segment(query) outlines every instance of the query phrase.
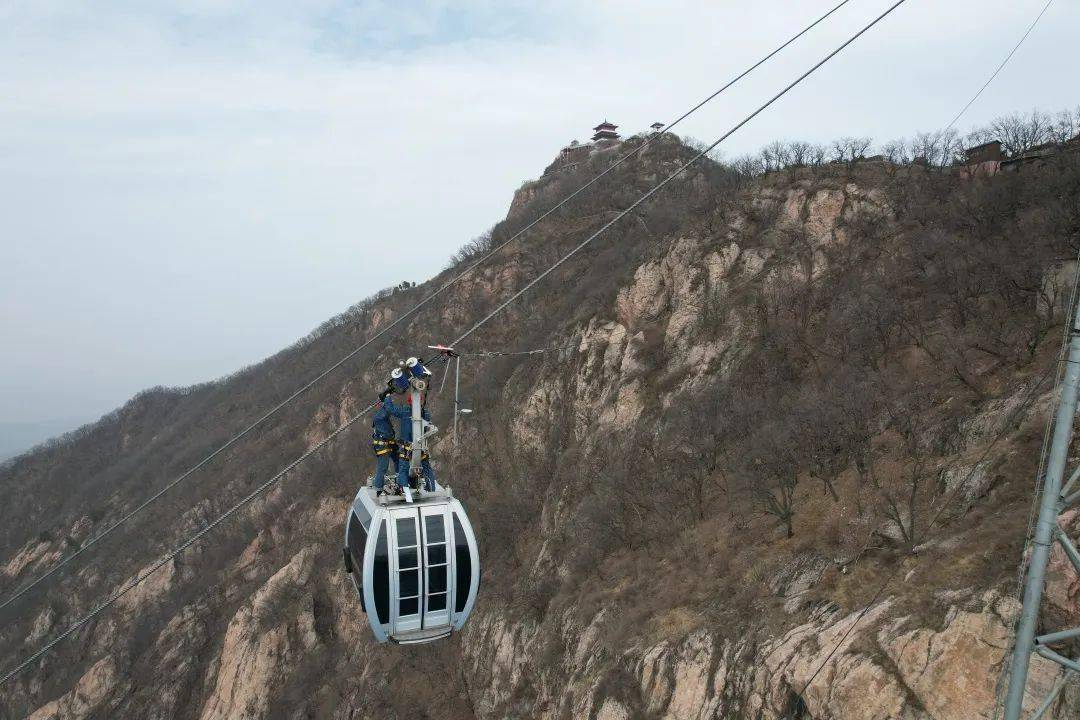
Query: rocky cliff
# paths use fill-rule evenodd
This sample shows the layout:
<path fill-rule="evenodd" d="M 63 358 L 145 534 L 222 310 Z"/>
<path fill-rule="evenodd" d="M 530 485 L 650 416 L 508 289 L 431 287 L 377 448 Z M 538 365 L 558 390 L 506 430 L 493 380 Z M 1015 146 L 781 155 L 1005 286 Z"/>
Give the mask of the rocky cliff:
<path fill-rule="evenodd" d="M 1055 359 L 1080 231 L 1080 166 L 1068 158 L 1021 174 L 971 180 L 919 167 L 839 166 L 749 178 L 709 162 L 619 226 L 476 336 L 471 350 L 546 350 L 535 356 L 465 359 L 462 392 L 472 406 L 456 455 L 445 438 L 433 454 L 443 479 L 453 484 L 478 528 L 485 574 L 478 609 L 460 636 L 430 647 L 375 647 L 338 557 L 344 509 L 371 466 L 365 430 L 357 427 L 0 690 L 1 718 L 563 718 L 704 720 L 708 718 L 991 718 L 1017 605 L 1016 580 L 1044 424 L 1053 407 Z M 297 402 L 264 432 L 236 446 L 61 576 L 6 610 L 0 640 L 7 666 L 39 646 L 367 403 L 390 361 L 460 332 L 612 216 L 691 151 L 674 141 L 658 144 L 463 281 L 391 339 Z M 152 389 L 93 426 L 3 466 L 0 585 L 9 591 L 84 542 L 330 362 L 396 318 L 458 269 L 454 267 L 425 285 L 380 293 L 278 355 L 221 381 L 183 390 Z M 525 185 L 508 218 L 458 257 L 461 263 L 511 234 L 612 159 L 601 155 L 585 167 Z M 1080 582 L 1056 555 L 1048 589 L 1047 623 L 1080 625 Z M 1058 678 L 1056 667 L 1035 661 L 1031 703 Z M 1053 711 L 1058 719 L 1080 716 L 1080 689 L 1073 685 Z M 447 427 L 448 395 L 433 398 L 437 423 Z M 1080 536 L 1080 515 L 1072 515 L 1065 530 Z"/>

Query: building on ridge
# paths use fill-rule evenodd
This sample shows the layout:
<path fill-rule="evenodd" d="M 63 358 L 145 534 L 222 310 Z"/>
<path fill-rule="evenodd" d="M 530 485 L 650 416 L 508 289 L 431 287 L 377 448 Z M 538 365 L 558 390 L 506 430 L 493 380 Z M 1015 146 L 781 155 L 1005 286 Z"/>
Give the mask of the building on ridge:
<path fill-rule="evenodd" d="M 594 134 L 591 139 L 595 143 L 607 142 L 618 142 L 620 137 L 616 130 L 618 126 L 605 120 L 594 128 Z"/>
<path fill-rule="evenodd" d="M 587 157 L 591 149 L 590 145 L 580 143 L 575 139 L 566 146 L 561 149 L 559 159 L 563 164 L 573 163 L 577 162 Z"/>
<path fill-rule="evenodd" d="M 967 165 L 972 165 L 987 162 L 1000 162 L 1006 158 L 1002 150 L 1002 143 L 998 139 L 965 149 L 964 153 Z"/>

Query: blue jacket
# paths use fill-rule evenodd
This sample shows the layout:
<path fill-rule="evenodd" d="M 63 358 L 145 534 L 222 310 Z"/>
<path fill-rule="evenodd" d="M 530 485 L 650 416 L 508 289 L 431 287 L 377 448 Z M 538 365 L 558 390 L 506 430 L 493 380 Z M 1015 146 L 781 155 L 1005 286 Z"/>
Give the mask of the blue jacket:
<path fill-rule="evenodd" d="M 390 419 L 391 415 L 388 411 L 385 402 L 377 405 L 372 417 L 372 424 L 373 432 L 382 439 L 391 439 L 395 437 L 395 433 L 393 425 Z"/>
<path fill-rule="evenodd" d="M 397 406 L 388 396 L 382 403 L 382 409 L 389 415 L 400 419 L 400 441 L 407 443 L 411 443 L 413 437 L 412 433 L 411 408 L 408 402 Z M 422 410 L 422 419 L 430 421 L 430 415 L 425 406 Z"/>

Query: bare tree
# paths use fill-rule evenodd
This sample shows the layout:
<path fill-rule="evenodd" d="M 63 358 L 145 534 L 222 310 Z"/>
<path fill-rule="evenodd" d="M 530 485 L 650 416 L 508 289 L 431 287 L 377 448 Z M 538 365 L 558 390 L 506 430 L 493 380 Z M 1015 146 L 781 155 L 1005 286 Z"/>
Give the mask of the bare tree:
<path fill-rule="evenodd" d="M 852 137 L 848 136 L 834 141 L 831 146 L 832 150 L 832 159 L 838 162 L 842 162 L 850 164 L 864 157 L 866 153 L 872 145 L 872 139 L 868 137 Z"/>
<path fill-rule="evenodd" d="M 756 177 L 760 175 L 765 171 L 763 162 L 760 156 L 745 155 L 736 159 L 732 165 L 736 172 L 745 177 L 750 178 Z"/>
<path fill-rule="evenodd" d="M 800 167 L 806 166 L 810 162 L 812 147 L 810 143 L 803 141 L 792 141 L 788 146 L 788 150 L 790 161 L 793 166 Z"/>
<path fill-rule="evenodd" d="M 908 142 L 902 138 L 888 142 L 882 146 L 882 151 L 891 167 L 896 167 L 910 164 L 913 158 Z"/>
<path fill-rule="evenodd" d="M 779 141 L 773 141 L 761 149 L 760 157 L 765 167 L 765 172 L 770 172 L 785 169 L 790 163 L 790 151 L 786 144 Z"/>
<path fill-rule="evenodd" d="M 912 548 L 922 540 L 926 530 L 921 523 L 923 517 L 932 506 L 941 488 L 933 473 L 933 460 L 935 449 L 951 444 L 956 428 L 945 423 L 933 423 L 930 416 L 935 402 L 928 390 L 916 387 L 907 389 L 894 395 L 892 416 L 889 424 L 896 442 L 883 441 L 883 447 L 875 447 L 873 442 L 864 443 L 856 458 L 856 469 L 863 482 L 873 490 L 878 499 L 878 512 L 895 530 L 906 547 Z M 875 457 L 882 452 L 889 456 L 888 468 L 883 468 Z"/>
<path fill-rule="evenodd" d="M 775 478 L 774 484 L 758 487 L 756 494 L 764 514 L 773 516 L 782 523 L 785 529 L 786 537 L 790 538 L 794 536 L 793 523 L 795 515 L 795 491 L 797 484 L 797 478 L 794 467 Z"/>
<path fill-rule="evenodd" d="M 981 127 L 970 131 L 962 140 L 965 147 L 971 147 L 984 144 L 996 139 L 993 130 L 988 127 Z"/>
<path fill-rule="evenodd" d="M 866 153 L 872 145 L 872 139 L 867 137 L 852 137 L 848 136 L 834 141 L 831 145 L 831 158 L 832 162 L 845 164 L 849 180 L 854 170 L 857 162 L 865 157 Z"/>
<path fill-rule="evenodd" d="M 1050 124 L 1048 131 L 1049 141 L 1059 144 L 1062 144 L 1078 136 L 1080 132 L 1080 106 L 1074 110 L 1064 110 L 1055 115 Z"/>
<path fill-rule="evenodd" d="M 991 129 L 997 139 L 1002 142 L 1003 149 L 1009 156 L 1016 156 L 1024 153 L 1035 147 L 1051 140 L 1052 121 L 1048 115 L 1035 109 L 1028 117 L 1018 113 L 998 118 L 991 125 Z"/>
<path fill-rule="evenodd" d="M 742 449 L 744 456 L 742 471 L 751 482 L 752 494 L 762 514 L 774 517 L 783 525 L 787 537 L 794 537 L 793 523 L 796 513 L 796 499 L 795 494 L 798 482 L 798 470 L 800 466 L 793 429 L 785 418 L 766 423 L 760 426 Z"/>
<path fill-rule="evenodd" d="M 962 150 L 956 131 L 951 130 L 918 133 L 911 141 L 911 151 L 914 157 L 924 161 L 927 165 L 935 167 L 943 167 L 952 163 Z"/>

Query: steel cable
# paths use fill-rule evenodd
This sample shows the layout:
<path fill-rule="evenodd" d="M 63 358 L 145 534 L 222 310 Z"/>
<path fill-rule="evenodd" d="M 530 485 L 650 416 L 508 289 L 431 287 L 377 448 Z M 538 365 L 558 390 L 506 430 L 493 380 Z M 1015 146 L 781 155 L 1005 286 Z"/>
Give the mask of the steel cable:
<path fill-rule="evenodd" d="M 1004 68 L 1037 25 L 1054 0 L 1047 0 L 1047 2 L 1017 43 L 991 75 L 975 94 L 946 127 L 945 132 L 953 128 L 960 119 L 966 112 L 976 101 Z"/>
<path fill-rule="evenodd" d="M 1012 58 L 1037 25 L 1054 0 L 1047 0 L 1044 6 L 1018 41 L 982 86 L 949 123 L 944 132 L 951 130 L 965 113 L 983 93 Z M 884 581 L 858 616 L 850 628 L 841 638 L 803 686 L 801 696 L 847 638 L 879 598 L 898 571 L 899 565 Z M 1029 513 L 1028 524 L 1025 540 L 1025 550 L 1029 543 L 1035 512 L 1040 490 L 1039 479 L 1041 475 L 1049 440 L 1049 432 L 1053 421 L 1052 417 L 1047 420 L 1040 457 L 1040 462 L 1033 502 Z M 1058 360 L 1050 370 L 1059 369 L 1059 376 L 1065 355 L 1067 338 L 1070 324 L 1066 321 L 1063 340 Z M 1078 264 L 1072 294 L 1075 299 L 1080 278 L 1080 264 Z M 1000 678 L 995 693 L 995 717 L 1000 703 Z M 1026 559 L 1022 556 L 1020 565 L 1018 586 L 1022 583 Z M 982 457 L 972 468 L 972 473 L 999 438 L 995 438 Z M 928 528 L 936 522 L 945 506 L 951 501 L 951 497 L 941 508 Z M 1049 370 L 1046 376 L 1040 379 L 1032 391 L 1044 382 L 1049 375 Z M 1003 661 L 1003 666 L 1011 662 L 1008 653 Z M 957 487 L 961 487 L 965 483 L 960 483 Z"/>
<path fill-rule="evenodd" d="M 168 492 L 275 415 L 325 378 L 372 344 L 398 326 L 458 282 L 472 273 L 481 265 L 627 161 L 640 153 L 652 143 L 669 132 L 680 123 L 779 53 L 851 1 L 843 0 L 828 11 L 686 112 L 661 131 L 650 136 L 637 146 L 562 200 L 475 261 L 463 271 L 449 280 L 387 326 L 347 354 L 197 463 L 105 529 L 88 540 L 72 553 L 64 557 L 47 571 L 13 593 L 0 604 L 2 610 L 68 565 L 92 547 L 154 503 Z"/>
<path fill-rule="evenodd" d="M 906 2 L 899 0 L 866 25 L 712 143 L 677 168 L 663 180 L 578 245 L 458 337 L 451 345 L 456 345 L 467 338 L 620 220 L 660 191 L 733 134 L 798 85 Z M 376 404 L 372 404 L 349 418 L 319 443 L 308 450 L 217 518 L 183 542 L 145 572 L 137 576 L 121 589 L 1 677 L 0 686 L 6 682 L 46 653 L 58 643 L 79 629 L 201 538 L 278 482 L 287 474 L 369 412 Z"/>

